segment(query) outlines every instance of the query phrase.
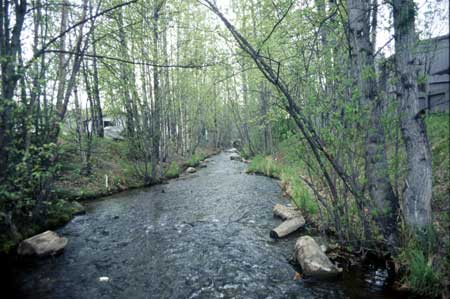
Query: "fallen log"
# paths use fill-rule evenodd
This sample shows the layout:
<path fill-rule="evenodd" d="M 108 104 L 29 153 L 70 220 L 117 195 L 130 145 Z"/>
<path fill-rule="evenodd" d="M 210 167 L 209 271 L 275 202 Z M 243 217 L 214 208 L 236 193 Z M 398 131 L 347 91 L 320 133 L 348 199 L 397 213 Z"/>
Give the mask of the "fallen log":
<path fill-rule="evenodd" d="M 291 218 L 285 221 L 275 228 L 270 232 L 270 237 L 273 238 L 281 238 L 288 235 L 301 227 L 305 225 L 305 220 L 302 216 L 294 218 Z"/>
<path fill-rule="evenodd" d="M 274 216 L 276 216 L 282 219 L 283 220 L 294 218 L 302 217 L 301 211 L 293 207 L 290 207 L 279 204 L 276 204 L 273 208 L 273 212 Z"/>

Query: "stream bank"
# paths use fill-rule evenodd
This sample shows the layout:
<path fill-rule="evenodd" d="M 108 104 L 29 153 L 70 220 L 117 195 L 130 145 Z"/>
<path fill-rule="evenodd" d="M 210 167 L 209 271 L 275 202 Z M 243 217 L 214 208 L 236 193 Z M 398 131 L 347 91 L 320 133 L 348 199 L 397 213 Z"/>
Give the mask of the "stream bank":
<path fill-rule="evenodd" d="M 224 153 L 213 157 L 206 168 L 170 181 L 166 184 L 125 192 L 86 204 L 88 213 L 76 217 L 57 233 L 70 239 L 65 252 L 57 257 L 41 260 L 23 261 L 15 264 L 13 290 L 17 298 L 234 298 L 402 298 L 402 294 L 393 293 L 386 286 L 387 273 L 376 267 L 344 274 L 341 280 L 319 281 L 299 278 L 295 267 L 289 264 L 295 241 L 302 233 L 297 232 L 285 239 L 274 240 L 269 237 L 270 230 L 282 221 L 272 216 L 273 204 L 284 202 L 277 182 L 270 178 L 245 174 L 246 164 L 229 160 L 229 155 Z"/>

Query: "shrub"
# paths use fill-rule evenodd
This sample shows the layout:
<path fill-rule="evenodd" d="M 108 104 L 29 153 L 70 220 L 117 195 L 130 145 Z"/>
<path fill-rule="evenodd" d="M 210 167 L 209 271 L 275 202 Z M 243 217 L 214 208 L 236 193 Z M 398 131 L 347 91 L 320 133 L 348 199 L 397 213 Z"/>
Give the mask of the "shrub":
<path fill-rule="evenodd" d="M 205 157 L 206 156 L 202 153 L 196 153 L 191 156 L 191 157 L 186 163 L 187 166 L 190 167 L 195 167 L 199 165 L 201 160 L 203 160 Z"/>
<path fill-rule="evenodd" d="M 259 155 L 258 155 L 253 158 L 248 167 L 247 170 L 248 173 L 253 173 L 265 175 L 270 177 L 274 177 L 278 178 L 280 175 L 280 168 L 274 160 L 270 156 L 266 157 Z"/>

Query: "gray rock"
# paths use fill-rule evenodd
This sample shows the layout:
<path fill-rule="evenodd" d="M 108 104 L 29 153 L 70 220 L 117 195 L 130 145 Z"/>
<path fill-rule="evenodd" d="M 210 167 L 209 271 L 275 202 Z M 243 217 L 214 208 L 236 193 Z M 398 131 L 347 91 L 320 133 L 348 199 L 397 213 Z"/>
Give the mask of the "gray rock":
<path fill-rule="evenodd" d="M 242 161 L 242 157 L 238 154 L 236 153 L 234 153 L 230 155 L 230 159 L 233 160 L 238 161 Z"/>
<path fill-rule="evenodd" d="M 196 171 L 197 170 L 193 167 L 188 167 L 186 170 L 187 173 L 195 173 Z"/>
<path fill-rule="evenodd" d="M 300 265 L 302 269 L 304 274 L 309 276 L 324 277 L 335 276 L 341 273 L 343 271 L 332 263 L 312 237 L 308 236 L 302 236 L 296 241 L 295 248 L 295 257 L 297 261 Z"/>
<path fill-rule="evenodd" d="M 18 251 L 18 255 L 33 256 L 43 257 L 45 256 L 54 255 L 62 252 L 67 244 L 68 243 L 68 239 L 64 237 L 59 237 L 55 232 L 51 231 L 46 231 L 46 232 L 36 235 L 23 241 L 19 244 Z"/>

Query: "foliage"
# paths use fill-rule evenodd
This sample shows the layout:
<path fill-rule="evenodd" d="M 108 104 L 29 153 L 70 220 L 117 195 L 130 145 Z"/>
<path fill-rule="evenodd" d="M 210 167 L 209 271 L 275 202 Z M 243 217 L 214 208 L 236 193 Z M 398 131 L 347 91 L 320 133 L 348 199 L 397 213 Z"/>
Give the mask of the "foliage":
<path fill-rule="evenodd" d="M 261 155 L 258 155 L 253 158 L 248 166 L 247 171 L 249 173 L 254 173 L 281 179 L 282 185 L 285 185 L 291 199 L 298 208 L 310 215 L 315 215 L 318 211 L 318 205 L 311 196 L 310 191 L 300 179 L 301 169 L 298 165 L 287 163 L 290 160 L 280 159 L 278 160 L 274 159 L 270 156 L 265 157 Z M 287 153 L 285 157 L 289 155 Z"/>
<path fill-rule="evenodd" d="M 200 161 L 204 160 L 205 157 L 203 153 L 195 153 L 186 161 L 186 165 L 189 167 L 197 167 L 200 163 Z"/>
<path fill-rule="evenodd" d="M 311 195 L 311 191 L 307 188 L 305 184 L 300 178 L 300 174 L 301 168 L 293 166 L 283 166 L 281 172 L 281 178 L 282 182 L 286 182 L 290 192 L 289 194 L 296 206 L 310 216 L 315 216 L 318 212 L 318 203 L 313 199 Z"/>
<path fill-rule="evenodd" d="M 270 157 L 266 157 L 259 155 L 258 155 L 254 157 L 253 158 L 250 163 L 247 170 L 248 173 L 253 173 L 265 175 L 270 177 L 279 178 L 280 174 L 280 170 L 273 158 L 269 156 Z"/>

